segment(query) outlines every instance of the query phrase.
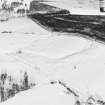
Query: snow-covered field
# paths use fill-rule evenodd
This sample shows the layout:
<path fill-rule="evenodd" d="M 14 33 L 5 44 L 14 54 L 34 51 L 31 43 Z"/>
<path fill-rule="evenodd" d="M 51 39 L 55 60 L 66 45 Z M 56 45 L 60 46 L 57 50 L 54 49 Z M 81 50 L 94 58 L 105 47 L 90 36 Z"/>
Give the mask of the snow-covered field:
<path fill-rule="evenodd" d="M 70 105 L 74 104 L 77 100 L 73 95 L 73 93 L 67 94 L 67 89 L 59 84 L 52 84 L 49 82 L 54 81 L 62 81 L 67 84 L 68 87 L 75 91 L 79 96 L 79 100 L 82 101 L 80 100 L 86 101 L 86 98 L 90 96 L 94 96 L 105 101 L 105 92 L 104 94 L 105 88 L 105 46 L 104 44 L 97 42 L 93 40 L 90 40 L 79 37 L 76 36 L 76 33 L 69 33 L 71 34 L 63 33 L 51 32 L 44 29 L 26 17 L 25 17 L 23 18 L 10 19 L 9 21 L 0 23 L 0 72 L 2 73 L 4 69 L 4 71 L 10 74 L 19 80 L 22 76 L 22 71 L 27 71 L 29 75 L 29 81 L 34 82 L 37 84 L 35 87 L 29 90 L 21 92 L 17 94 L 12 98 L 2 103 L 0 103 L 0 105 L 35 105 Z"/>
<path fill-rule="evenodd" d="M 105 73 L 104 69 L 105 67 L 105 57 L 104 59 L 105 53 L 105 48 L 104 44 L 101 44 L 97 42 L 74 36 L 73 37 L 71 32 L 71 36 L 65 33 L 52 33 L 45 30 L 29 19 L 25 18 L 18 18 L 20 19 L 9 20 L 11 21 L 0 23 L 1 27 L 6 27 L 4 28 L 0 28 L 0 33 L 1 31 L 0 38 L 0 51 L 1 49 L 0 59 L 1 73 L 3 69 L 4 70 L 6 71 L 17 78 L 17 79 L 21 77 L 21 71 L 28 71 L 30 81 L 34 81 L 40 85 L 42 85 L 38 88 L 34 88 L 29 91 L 20 93 L 15 96 L 15 97 L 8 100 L 8 101 L 4 102 L 5 105 L 13 104 L 13 105 L 17 104 L 17 103 L 22 105 L 26 104 L 26 105 L 38 103 L 37 105 L 42 105 L 42 102 L 44 103 L 43 105 L 55 105 L 59 104 L 64 105 L 68 105 L 74 102 L 71 97 L 63 93 L 62 89 L 60 94 L 56 92 L 61 90 L 55 90 L 56 86 L 55 87 L 49 86 L 49 82 L 52 80 L 60 80 L 64 81 L 70 86 L 77 90 L 81 93 L 86 94 L 97 94 L 102 97 L 105 97 L 104 91 L 105 91 L 104 79 Z M 10 31 L 13 33 L 1 33 L 4 31 Z M 48 84 L 48 86 L 44 86 L 44 84 Z M 21 51 L 21 53 L 18 52 Z M 52 101 L 47 101 L 50 100 Z"/>

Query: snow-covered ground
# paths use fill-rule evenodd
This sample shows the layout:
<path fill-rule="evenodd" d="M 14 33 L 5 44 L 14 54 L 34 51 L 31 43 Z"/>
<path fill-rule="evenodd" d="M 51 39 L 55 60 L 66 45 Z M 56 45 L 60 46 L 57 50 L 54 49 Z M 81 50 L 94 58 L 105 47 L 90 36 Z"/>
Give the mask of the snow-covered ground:
<path fill-rule="evenodd" d="M 67 105 L 74 104 L 75 101 L 73 96 L 65 94 L 64 90 L 62 90 L 61 86 L 58 86 L 49 84 L 50 81 L 55 81 L 60 80 L 65 82 L 68 86 L 73 88 L 74 89 L 78 90 L 78 92 L 88 95 L 96 95 L 101 96 L 105 101 L 105 92 L 104 94 L 105 88 L 105 53 L 105 45 L 97 42 L 79 37 L 76 36 L 76 33 L 69 33 L 71 34 L 63 33 L 57 33 L 48 31 L 39 26 L 31 20 L 25 17 L 24 18 L 12 19 L 8 20 L 10 21 L 0 23 L 0 68 L 1 72 L 4 70 L 8 73 L 17 78 L 17 79 L 21 77 L 21 73 L 26 70 L 29 74 L 29 78 L 31 82 L 32 81 L 38 84 L 37 86 L 29 90 L 16 94 L 16 96 L 10 99 L 3 103 L 0 103 L 2 105 L 31 105 Z M 80 94 L 81 98 L 84 98 L 84 95 Z"/>
<path fill-rule="evenodd" d="M 91 8 L 98 9 L 99 5 L 99 0 L 83 0 L 85 1 L 81 0 L 48 0 L 46 1 L 50 1 L 52 2 L 47 2 L 45 3 L 50 3 L 54 5 L 59 6 L 62 8 L 77 8 L 75 7 L 84 8 Z"/>
<path fill-rule="evenodd" d="M 44 2 L 47 4 L 55 6 L 61 8 L 69 10 L 71 14 L 75 14 L 86 15 L 105 15 L 104 11 L 102 14 L 100 11 L 99 4 L 100 6 L 99 1 L 100 0 L 55 0 L 51 1 L 53 0 L 47 0 L 52 2 Z"/>
<path fill-rule="evenodd" d="M 43 34 L 42 38 L 43 37 L 45 37 L 50 33 L 48 32 L 36 24 L 33 23 L 35 22 L 31 22 L 33 21 L 27 18 L 16 18 L 14 19 L 10 19 L 9 21 L 5 22 L 1 22 L 0 25 L 0 54 L 2 54 L 2 52 L 5 53 L 3 52 L 7 53 L 12 51 L 26 46 L 30 44 L 32 41 L 37 40 L 35 37 L 38 37 L 36 38 L 41 37 L 39 36 Z"/>

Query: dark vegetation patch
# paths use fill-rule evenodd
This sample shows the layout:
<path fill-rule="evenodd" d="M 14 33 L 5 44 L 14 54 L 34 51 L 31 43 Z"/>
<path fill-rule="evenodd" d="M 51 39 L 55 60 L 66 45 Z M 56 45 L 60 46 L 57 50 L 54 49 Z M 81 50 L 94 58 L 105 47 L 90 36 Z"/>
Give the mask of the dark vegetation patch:
<path fill-rule="evenodd" d="M 87 15 L 72 15 L 66 10 L 62 10 L 58 11 L 54 13 L 48 13 L 42 14 L 38 13 L 30 15 L 29 14 L 29 18 L 30 18 L 34 21 L 38 20 L 37 21 L 43 26 L 46 27 L 51 30 L 54 31 L 59 32 L 76 33 L 82 34 L 83 37 L 90 37 L 90 38 L 102 41 L 105 41 L 105 16 L 98 16 L 94 15 L 96 16 L 89 15 L 85 16 Z"/>
<path fill-rule="evenodd" d="M 24 72 L 24 76 L 22 80 L 20 80 L 20 83 L 17 83 L 15 78 L 14 78 L 10 75 L 9 75 L 6 73 L 4 73 L 0 74 L 0 102 L 3 102 L 10 98 L 15 96 L 15 94 L 19 93 L 19 92 L 27 90 L 33 87 L 34 86 L 36 85 L 33 83 L 29 83 L 29 80 L 27 72 Z"/>

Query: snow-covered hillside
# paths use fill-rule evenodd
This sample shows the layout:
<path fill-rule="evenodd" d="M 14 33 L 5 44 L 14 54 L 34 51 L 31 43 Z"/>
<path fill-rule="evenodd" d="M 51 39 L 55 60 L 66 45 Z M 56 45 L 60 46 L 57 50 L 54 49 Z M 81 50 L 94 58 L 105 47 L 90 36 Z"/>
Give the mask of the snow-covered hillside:
<path fill-rule="evenodd" d="M 38 103 L 38 105 L 42 105 L 41 100 L 46 105 L 57 105 L 55 104 L 69 105 L 71 102 L 74 103 L 74 97 L 69 96 L 64 94 L 64 90 L 61 89 L 61 93 L 57 92 L 59 89 L 56 90 L 57 85 L 51 86 L 53 85 L 47 87 L 43 85 L 51 83 L 49 82 L 52 81 L 56 81 L 60 80 L 66 82 L 69 88 L 70 87 L 79 92 L 80 98 L 80 102 L 83 98 L 84 101 L 87 96 L 95 95 L 93 96 L 97 97 L 95 96 L 99 96 L 104 99 L 105 95 L 103 91 L 104 91 L 104 80 L 105 75 L 104 70 L 105 65 L 104 64 L 105 58 L 104 60 L 105 45 L 97 42 L 82 38 L 76 36 L 76 33 L 70 33 L 69 35 L 66 33 L 49 32 L 38 25 L 29 19 L 25 18 L 20 18 L 16 19 L 10 19 L 8 22 L 4 23 L 6 22 L 1 23 L 0 37 L 1 41 L 1 53 L 0 60 L 1 74 L 4 69 L 8 74 L 10 74 L 18 80 L 20 80 L 20 76 L 22 79 L 21 73 L 25 71 L 29 74 L 29 80 L 37 84 L 36 87 L 35 87 L 30 90 L 25 91 L 21 93 L 16 94 L 14 98 L 9 99 L 5 102 L 0 105 L 5 104 L 7 105 L 10 104 L 16 105 L 18 102 L 22 102 L 22 104 L 26 103 L 26 105 Z M 56 97 L 53 101 L 51 97 Z M 36 97 L 37 100 L 36 100 L 32 97 Z M 42 98 L 46 95 L 45 99 Z M 23 22 L 22 26 L 20 23 Z M 52 100 L 48 102 L 47 100 Z M 5 29 L 2 28 L 5 27 Z"/>
<path fill-rule="evenodd" d="M 52 2 L 48 2 L 54 5 L 55 4 L 57 6 L 59 6 L 63 8 L 78 8 L 76 7 L 83 8 L 89 8 L 87 9 L 91 8 L 94 9 L 98 9 L 99 5 L 99 0 L 53 0 Z M 47 0 L 49 1 L 51 0 Z M 46 1 L 46 3 L 47 3 L 47 2 Z"/>
<path fill-rule="evenodd" d="M 104 105 L 105 103 L 105 59 L 105 46 L 104 42 L 102 43 L 96 42 L 96 41 L 80 37 L 80 33 L 75 33 L 53 32 L 50 30 L 46 30 L 46 28 L 41 26 L 33 21 L 27 17 L 20 17 L 16 18 L 12 18 L 5 22 L 0 22 L 0 75 L 6 73 L 14 79 L 10 85 L 14 83 L 19 84 L 21 83 L 21 80 L 24 80 L 24 73 L 26 72 L 28 75 L 28 83 L 31 84 L 31 83 L 36 84 L 31 88 L 23 89 L 22 91 L 18 91 L 13 97 L 10 97 L 0 104 L 1 105 L 59 105 L 73 105 L 71 104 L 80 105 Z M 73 0 L 75 1 L 65 0 L 66 1 L 60 0 L 62 1 L 46 2 L 47 3 L 62 8 L 70 10 L 74 10 L 77 13 L 80 9 L 80 11 L 84 9 L 84 12 L 91 14 L 90 11 L 98 11 L 98 1 L 94 2 L 93 0 L 89 1 L 83 0 L 85 1 L 77 0 L 79 1 Z M 7 89 L 8 81 L 5 81 L 5 85 L 0 85 L 4 90 Z M 4 98 L 4 94 L 0 91 L 2 95 Z M 3 77 L 0 76 L 0 81 Z M 78 12 L 81 14 L 83 13 Z"/>

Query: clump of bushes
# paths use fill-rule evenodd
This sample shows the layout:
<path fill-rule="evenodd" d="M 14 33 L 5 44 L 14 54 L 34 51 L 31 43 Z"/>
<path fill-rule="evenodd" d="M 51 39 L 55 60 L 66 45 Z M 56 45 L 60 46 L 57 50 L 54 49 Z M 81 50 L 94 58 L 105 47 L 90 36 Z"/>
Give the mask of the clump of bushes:
<path fill-rule="evenodd" d="M 20 92 L 21 91 L 27 90 L 36 85 L 33 83 L 29 83 L 29 80 L 27 72 L 24 72 L 24 75 L 22 76 L 24 76 L 22 80 L 20 80 L 20 83 L 17 83 L 15 78 L 14 78 L 10 75 L 9 75 L 6 73 L 4 73 L 0 74 L 0 102 L 6 101 L 8 99 L 14 96 L 15 96 L 15 94 Z"/>

